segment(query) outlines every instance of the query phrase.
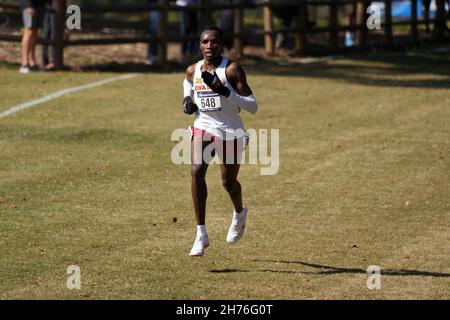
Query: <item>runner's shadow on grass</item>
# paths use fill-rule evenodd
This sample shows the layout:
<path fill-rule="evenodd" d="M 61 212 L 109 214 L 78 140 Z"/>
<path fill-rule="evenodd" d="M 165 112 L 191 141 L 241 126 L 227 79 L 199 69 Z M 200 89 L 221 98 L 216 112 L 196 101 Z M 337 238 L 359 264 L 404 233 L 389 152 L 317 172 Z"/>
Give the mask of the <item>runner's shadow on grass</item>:
<path fill-rule="evenodd" d="M 228 273 L 249 272 L 253 272 L 253 270 L 232 269 L 225 268 L 227 269 L 217 269 L 209 270 L 209 272 L 214 273 Z M 274 270 L 266 269 L 262 269 L 260 270 L 255 270 L 259 272 L 264 272 L 283 273 L 288 273 L 293 274 L 298 273 L 298 272 L 286 270 Z"/>
<path fill-rule="evenodd" d="M 301 272 L 299 273 L 312 274 L 334 274 L 351 273 L 367 274 L 367 270 L 358 268 L 348 268 L 325 265 L 310 263 L 299 261 L 273 260 L 252 260 L 256 262 L 293 264 L 297 264 L 321 270 L 314 272 Z M 432 272 L 416 270 L 400 269 L 381 269 L 381 274 L 391 276 L 422 276 L 450 278 L 450 273 L 436 272 Z"/>
<path fill-rule="evenodd" d="M 318 264 L 316 264 L 299 261 L 271 260 L 252 260 L 255 262 L 272 263 L 297 264 L 319 270 L 317 271 L 300 271 L 284 270 L 262 269 L 254 270 L 232 269 L 218 269 L 208 270 L 212 273 L 223 273 L 246 272 L 269 272 L 274 273 L 297 274 L 315 274 L 319 275 L 348 274 L 367 274 L 366 269 L 338 267 Z M 414 270 L 398 269 L 400 270 L 390 269 L 381 269 L 381 274 L 385 276 L 421 276 L 445 278 L 450 278 L 450 273 L 433 272 Z"/>

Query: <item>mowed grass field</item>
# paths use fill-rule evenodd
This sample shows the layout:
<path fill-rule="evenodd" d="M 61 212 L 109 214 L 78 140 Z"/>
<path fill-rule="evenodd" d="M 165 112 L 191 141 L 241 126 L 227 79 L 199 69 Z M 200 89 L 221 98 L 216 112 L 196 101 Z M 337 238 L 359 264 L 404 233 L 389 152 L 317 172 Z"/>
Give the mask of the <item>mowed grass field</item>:
<path fill-rule="evenodd" d="M 61 97 L 0 120 L 0 299 L 450 299 L 450 60 L 444 55 L 409 56 L 396 54 L 392 56 L 338 59 L 316 64 L 262 62 L 245 64 L 249 82 L 259 101 L 260 110 L 255 116 L 242 112 L 247 129 L 280 129 L 280 167 L 277 175 L 263 176 L 259 172 L 264 165 L 243 165 L 240 174 L 244 200 L 249 206 L 246 234 L 238 244 L 228 245 L 225 240 L 232 213 L 231 202 L 222 186 L 218 165 L 211 165 L 207 175 L 208 188 L 207 223 L 211 244 L 202 258 L 188 257 L 196 232 L 190 189 L 190 166 L 172 164 L 170 156 L 174 143 L 170 139 L 173 129 L 187 127 L 193 119 L 181 112 L 183 72 L 152 72 Z M 117 76 L 119 73 L 65 72 L 19 75 L 16 68 L 4 65 L 0 68 L 0 112 L 59 90 Z M 381 289 L 368 290 L 366 269 L 373 264 L 381 268 Z M 81 289 L 69 290 L 66 285 L 69 265 L 78 265 L 81 271 Z"/>

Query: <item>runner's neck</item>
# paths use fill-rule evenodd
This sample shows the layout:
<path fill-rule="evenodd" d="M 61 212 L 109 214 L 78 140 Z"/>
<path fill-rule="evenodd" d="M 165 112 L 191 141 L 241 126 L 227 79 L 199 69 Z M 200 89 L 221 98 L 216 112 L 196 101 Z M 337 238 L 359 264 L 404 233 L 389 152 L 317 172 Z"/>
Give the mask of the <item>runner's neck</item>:
<path fill-rule="evenodd" d="M 204 60 L 203 67 L 204 65 L 205 69 L 204 71 L 212 71 L 219 67 L 222 62 L 223 58 L 221 55 L 220 57 L 211 61 L 209 61 L 205 59 Z"/>

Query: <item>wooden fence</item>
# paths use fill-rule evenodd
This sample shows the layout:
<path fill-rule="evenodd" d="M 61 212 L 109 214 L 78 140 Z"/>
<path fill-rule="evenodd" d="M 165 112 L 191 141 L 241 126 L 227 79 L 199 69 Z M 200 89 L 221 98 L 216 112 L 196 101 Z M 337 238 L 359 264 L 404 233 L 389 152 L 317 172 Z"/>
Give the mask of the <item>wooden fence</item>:
<path fill-rule="evenodd" d="M 251 5 L 245 4 L 243 0 L 236 0 L 232 3 L 214 3 L 210 0 L 203 0 L 201 5 L 194 5 L 187 7 L 178 6 L 169 2 L 169 0 L 161 0 L 156 4 L 136 6 L 120 6 L 116 5 L 108 6 L 85 6 L 81 7 L 82 14 L 118 13 L 123 14 L 135 14 L 155 10 L 159 11 L 159 24 L 156 36 L 149 36 L 137 35 L 129 37 L 121 36 L 111 36 L 92 39 L 82 39 L 64 40 L 66 9 L 63 0 L 53 0 L 53 11 L 55 15 L 55 34 L 52 40 L 39 39 L 41 43 L 53 45 L 53 60 L 57 68 L 62 68 L 64 64 L 63 56 L 64 46 L 81 45 L 102 45 L 106 44 L 145 43 L 153 42 L 157 44 L 159 62 L 165 62 L 167 58 L 167 48 L 169 42 L 195 41 L 199 35 L 183 37 L 169 34 L 168 29 L 168 16 L 170 12 L 193 11 L 201 12 L 205 26 L 213 22 L 212 15 L 215 10 L 232 9 L 234 13 L 234 22 L 233 33 L 225 36 L 232 38 L 234 47 L 238 55 L 242 55 L 244 39 L 252 37 L 263 37 L 265 49 L 268 54 L 275 54 L 275 36 L 279 33 L 293 33 L 295 37 L 295 49 L 299 54 L 304 55 L 308 53 L 308 34 L 329 33 L 329 49 L 334 52 L 340 50 L 339 39 L 339 34 L 347 30 L 355 32 L 355 47 L 362 50 L 366 49 L 368 30 L 366 24 L 368 15 L 366 11 L 371 1 L 365 0 L 299 0 L 295 2 L 284 2 L 268 0 L 260 0 Z M 411 20 L 392 21 L 391 0 L 384 0 L 386 9 L 384 19 L 381 27 L 384 31 L 384 40 L 386 45 L 390 46 L 393 42 L 393 26 L 402 25 L 409 25 L 411 41 L 415 43 L 419 42 L 418 25 L 426 23 L 417 19 L 417 0 L 411 0 Z M 287 7 L 296 11 L 296 27 L 290 28 L 274 28 L 274 8 Z M 314 6 L 327 6 L 329 14 L 328 25 L 324 27 L 308 26 L 307 19 L 307 9 Z M 246 9 L 262 8 L 263 14 L 263 30 L 256 29 L 250 30 L 244 26 L 244 15 Z M 429 21 L 435 25 L 435 35 L 443 40 L 446 25 L 445 0 L 436 0 L 438 10 L 434 20 Z M 352 5 L 356 10 L 355 25 L 340 25 L 338 17 L 338 7 Z M 20 36 L 0 33 L 0 41 L 22 41 Z M 0 3 L 0 8 L 19 11 L 21 7 L 16 4 L 10 4 Z"/>

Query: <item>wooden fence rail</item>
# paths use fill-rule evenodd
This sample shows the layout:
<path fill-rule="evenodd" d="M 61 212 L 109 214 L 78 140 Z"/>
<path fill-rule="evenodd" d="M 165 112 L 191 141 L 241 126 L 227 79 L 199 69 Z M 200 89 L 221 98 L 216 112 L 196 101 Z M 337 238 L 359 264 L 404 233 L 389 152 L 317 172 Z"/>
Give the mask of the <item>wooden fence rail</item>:
<path fill-rule="evenodd" d="M 165 62 L 167 58 L 167 47 L 169 42 L 195 41 L 199 35 L 182 37 L 170 35 L 168 31 L 168 17 L 170 12 L 177 12 L 194 11 L 202 13 L 204 24 L 211 24 L 213 11 L 228 9 L 234 10 L 234 25 L 232 34 L 225 35 L 233 40 L 234 47 L 238 55 L 242 55 L 244 38 L 259 36 L 263 37 L 265 50 L 269 54 L 275 54 L 275 36 L 279 33 L 293 33 L 295 37 L 295 48 L 297 52 L 303 55 L 308 53 L 308 34 L 329 33 L 329 48 L 333 51 L 339 50 L 339 33 L 349 30 L 355 32 L 356 47 L 362 50 L 366 48 L 368 31 L 366 24 L 367 18 L 367 10 L 370 0 L 298 0 L 296 4 L 291 1 L 282 2 L 270 0 L 258 0 L 253 5 L 244 4 L 244 0 L 236 0 L 232 3 L 213 3 L 209 0 L 203 0 L 201 5 L 194 5 L 187 7 L 178 6 L 169 2 L 169 0 L 159 0 L 157 4 L 134 6 L 127 5 L 97 6 L 88 5 L 81 8 L 82 14 L 118 13 L 127 14 L 149 12 L 155 10 L 159 11 L 159 22 L 157 36 L 149 36 L 135 35 L 127 37 L 123 36 L 112 36 L 93 39 L 80 39 L 64 40 L 64 30 L 66 10 L 62 0 L 53 0 L 53 11 L 55 15 L 55 34 L 52 40 L 39 39 L 41 43 L 48 44 L 53 46 L 54 61 L 57 68 L 62 68 L 64 63 L 63 58 L 64 47 L 72 45 L 97 45 L 153 42 L 157 44 L 159 62 Z M 413 42 L 418 43 L 418 25 L 426 23 L 417 19 L 417 0 L 411 0 L 411 20 L 392 21 L 391 3 L 396 0 L 383 0 L 385 4 L 385 14 L 382 26 L 386 45 L 390 46 L 393 42 L 393 26 L 410 25 L 410 35 Z M 327 6 L 329 10 L 329 22 L 327 27 L 309 27 L 307 21 L 307 9 L 314 6 Z M 290 28 L 275 28 L 274 19 L 274 9 L 287 7 L 297 11 L 296 27 Z M 263 13 L 263 30 L 246 30 L 244 24 L 244 14 L 246 9 L 254 9 L 261 8 Z M 438 38 L 444 38 L 446 19 L 444 0 L 436 0 L 438 11 L 435 18 L 429 22 L 435 24 L 435 32 Z M 340 6 L 351 5 L 356 9 L 355 25 L 340 25 L 338 17 Z M 9 3 L 0 3 L 0 9 L 20 12 L 20 5 Z M 0 41 L 22 41 L 20 36 L 0 33 Z"/>

